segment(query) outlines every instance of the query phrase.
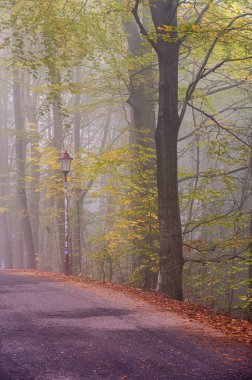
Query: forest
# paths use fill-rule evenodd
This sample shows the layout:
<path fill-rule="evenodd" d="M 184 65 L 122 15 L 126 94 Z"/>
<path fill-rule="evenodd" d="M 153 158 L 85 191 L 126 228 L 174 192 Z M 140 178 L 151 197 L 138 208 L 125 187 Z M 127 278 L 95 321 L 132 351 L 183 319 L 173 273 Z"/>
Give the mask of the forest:
<path fill-rule="evenodd" d="M 216 310 L 252 319 L 252 200 L 251 196 L 252 152 L 251 24 L 252 4 L 244 0 L 0 0 L 0 7 L 0 233 L 0 269 L 35 268 L 44 271 L 64 273 L 64 250 L 66 238 L 69 249 L 70 275 L 129 285 L 139 288 L 157 290 L 176 300 L 186 300 L 208 306 Z M 67 186 L 68 212 L 68 236 L 65 236 L 64 179 L 59 158 L 65 150 L 73 158 Z"/>

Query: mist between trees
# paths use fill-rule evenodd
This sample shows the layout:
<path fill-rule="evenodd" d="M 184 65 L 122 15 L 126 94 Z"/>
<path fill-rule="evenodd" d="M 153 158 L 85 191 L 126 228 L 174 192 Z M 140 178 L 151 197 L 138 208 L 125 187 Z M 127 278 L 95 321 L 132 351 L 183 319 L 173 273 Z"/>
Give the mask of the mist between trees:
<path fill-rule="evenodd" d="M 249 318 L 251 314 L 251 118 L 251 21 L 252 9 L 248 1 L 129 1 L 59 0 L 49 1 L 9 0 L 0 3 L 1 32 L 0 39 L 0 173 L 1 177 L 0 212 L 0 268 L 38 268 L 44 271 L 62 272 L 64 253 L 64 222 L 63 177 L 58 156 L 66 149 L 74 157 L 68 183 L 69 213 L 69 240 L 72 275 L 128 284 L 146 289 L 156 289 L 175 299 L 186 299 Z"/>

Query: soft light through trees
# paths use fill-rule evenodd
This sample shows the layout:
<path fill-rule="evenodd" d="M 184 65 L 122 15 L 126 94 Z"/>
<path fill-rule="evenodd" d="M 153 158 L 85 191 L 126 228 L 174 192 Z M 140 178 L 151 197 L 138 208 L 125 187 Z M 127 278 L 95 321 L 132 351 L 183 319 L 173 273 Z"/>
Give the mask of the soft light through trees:
<path fill-rule="evenodd" d="M 176 299 L 189 298 L 222 310 L 249 309 L 249 295 L 251 263 L 249 246 L 251 210 L 249 177 L 251 138 L 249 127 L 251 122 L 251 90 L 249 76 L 251 57 L 249 45 L 251 11 L 249 1 L 222 1 L 180 2 L 175 0 L 153 1 L 43 1 L 13 0 L 0 5 L 1 28 L 0 46 L 1 76 L 0 106 L 1 110 L 0 159 L 1 177 L 6 185 L 1 188 L 0 222 L 1 234 L 1 267 L 37 267 L 44 270 L 63 271 L 63 189 L 58 157 L 66 149 L 74 158 L 69 183 L 70 248 L 72 274 L 117 282 L 125 282 L 146 288 L 156 288 L 159 271 L 158 290 Z"/>

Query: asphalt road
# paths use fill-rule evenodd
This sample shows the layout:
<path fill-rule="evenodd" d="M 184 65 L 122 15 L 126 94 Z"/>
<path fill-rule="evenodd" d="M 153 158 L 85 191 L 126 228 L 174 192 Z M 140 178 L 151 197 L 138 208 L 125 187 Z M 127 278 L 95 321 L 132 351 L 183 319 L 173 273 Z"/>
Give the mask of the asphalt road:
<path fill-rule="evenodd" d="M 110 379 L 115 380 L 130 379 L 156 380 L 169 379 L 214 379 L 218 380 L 231 379 L 236 380 L 240 379 L 247 380 L 252 379 L 252 368 L 249 348 L 243 344 L 227 343 L 223 337 L 206 326 L 183 319 L 175 314 L 166 312 L 161 312 L 141 301 L 136 300 L 110 289 L 82 288 L 77 285 L 35 277 L 11 273 L 11 271 L 0 271 L 0 380 L 49 380 Z"/>

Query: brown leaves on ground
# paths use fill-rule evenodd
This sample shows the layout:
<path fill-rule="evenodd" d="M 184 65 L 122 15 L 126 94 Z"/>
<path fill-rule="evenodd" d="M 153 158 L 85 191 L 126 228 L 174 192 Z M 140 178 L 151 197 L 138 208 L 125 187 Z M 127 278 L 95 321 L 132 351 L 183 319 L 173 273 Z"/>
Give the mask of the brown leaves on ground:
<path fill-rule="evenodd" d="M 115 284 L 104 282 L 87 279 L 81 277 L 65 276 L 61 274 L 49 272 L 42 272 L 38 270 L 12 270 L 9 272 L 20 274 L 31 275 L 63 282 L 78 283 L 79 285 L 102 288 L 108 288 L 131 296 L 136 299 L 144 301 L 156 307 L 160 310 L 173 312 L 191 320 L 205 323 L 222 333 L 226 335 L 229 339 L 247 343 L 252 343 L 252 324 L 245 320 L 227 315 L 217 313 L 211 309 L 203 306 L 191 303 L 187 301 L 178 301 L 169 299 L 165 295 L 152 291 L 148 291 L 137 288 L 135 288 L 125 285 Z"/>

